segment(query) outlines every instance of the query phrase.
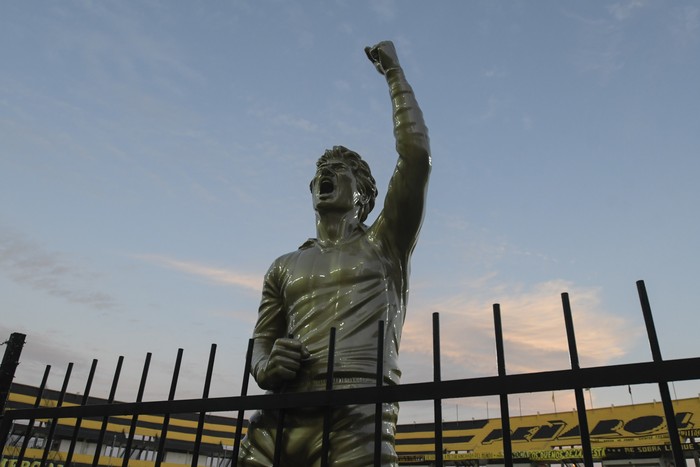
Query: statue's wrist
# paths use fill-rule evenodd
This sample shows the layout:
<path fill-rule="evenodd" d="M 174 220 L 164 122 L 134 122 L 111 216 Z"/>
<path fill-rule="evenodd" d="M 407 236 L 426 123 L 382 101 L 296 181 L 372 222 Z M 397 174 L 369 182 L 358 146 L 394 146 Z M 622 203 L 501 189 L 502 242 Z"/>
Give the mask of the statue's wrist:
<path fill-rule="evenodd" d="M 253 375 L 255 379 L 258 383 L 262 387 L 263 382 L 266 381 L 266 373 L 267 359 L 261 359 L 255 366 L 253 371 Z"/>
<path fill-rule="evenodd" d="M 402 69 L 400 65 L 396 65 L 384 70 L 384 74 L 388 82 L 392 82 L 393 80 L 400 79 L 404 79 L 404 74 Z"/>
<path fill-rule="evenodd" d="M 268 371 L 268 360 L 262 360 L 257 366 L 254 375 L 256 381 L 261 389 L 270 390 L 275 390 L 281 386 L 281 381 L 275 377 L 273 372 Z"/>

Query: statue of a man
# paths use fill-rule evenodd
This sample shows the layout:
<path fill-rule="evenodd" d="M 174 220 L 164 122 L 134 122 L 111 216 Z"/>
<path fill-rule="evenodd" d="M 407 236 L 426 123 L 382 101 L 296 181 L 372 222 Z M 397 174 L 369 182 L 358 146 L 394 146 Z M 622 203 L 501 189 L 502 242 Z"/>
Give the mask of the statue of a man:
<path fill-rule="evenodd" d="M 383 384 L 394 385 L 399 383 L 398 353 L 408 294 L 409 262 L 422 222 L 431 162 L 427 129 L 412 90 L 405 77 L 392 42 L 382 42 L 366 50 L 368 56 L 387 81 L 391 97 L 398 162 L 389 184 L 382 211 L 369 228 L 363 223 L 374 205 L 377 190 L 368 165 L 357 153 L 339 145 L 326 151 L 317 162 L 316 172 L 310 184 L 313 205 L 316 215 L 316 238 L 308 240 L 299 249 L 276 259 L 265 276 L 255 333 L 251 372 L 261 388 L 275 392 L 294 392 L 322 390 L 325 386 L 330 328 L 336 327 L 334 389 L 376 385 L 378 321 L 385 321 Z M 332 415 L 329 464 L 333 466 L 363 467 L 373 464 L 375 406 L 358 405 L 335 409 Z M 286 466 L 319 466 L 322 447 L 323 410 L 310 408 L 286 411 L 282 463 Z M 262 410 L 251 417 L 246 438 L 242 442 L 238 465 L 270 467 L 273 461 L 278 411 Z M 390 403 L 383 406 L 382 466 L 398 465 L 394 444 L 398 404 Z"/>

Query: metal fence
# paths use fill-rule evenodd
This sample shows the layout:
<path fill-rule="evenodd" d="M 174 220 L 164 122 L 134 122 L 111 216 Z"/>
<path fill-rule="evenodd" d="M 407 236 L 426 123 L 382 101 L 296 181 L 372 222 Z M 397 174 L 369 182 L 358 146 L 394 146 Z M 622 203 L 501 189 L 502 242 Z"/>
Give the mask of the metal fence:
<path fill-rule="evenodd" d="M 700 379 L 700 357 L 668 360 L 662 358 L 644 281 L 637 281 L 637 287 L 652 356 L 651 362 L 580 368 L 569 296 L 565 292 L 561 296 L 571 368 L 554 371 L 508 375 L 506 371 L 500 308 L 498 304 L 493 305 L 493 311 L 498 374 L 494 376 L 441 381 L 439 314 L 433 314 L 433 381 L 413 384 L 383 385 L 383 323 L 379 323 L 376 386 L 341 390 L 333 388 L 335 330 L 329 337 L 329 363 L 325 391 L 255 395 L 247 395 L 253 340 L 249 342 L 240 396 L 209 398 L 209 390 L 213 370 L 216 345 L 211 348 L 202 398 L 174 401 L 183 349 L 178 350 L 168 400 L 142 402 L 150 361 L 150 353 L 146 358 L 136 401 L 129 403 L 113 403 L 123 361 L 119 358 L 107 403 L 96 405 L 87 404 L 97 361 L 93 360 L 80 405 L 62 406 L 73 366 L 69 364 L 56 407 L 40 407 L 41 395 L 45 389 L 50 367 L 46 367 L 34 408 L 5 411 L 0 422 L 0 446 L 5 446 L 16 421 L 27 422 L 23 434 L 15 439 L 21 440 L 16 465 L 22 465 L 36 420 L 48 420 L 45 426 L 46 434 L 41 465 L 47 465 L 59 419 L 75 419 L 70 444 L 63 465 L 76 465 L 73 458 L 82 421 L 87 418 L 102 420 L 91 465 L 98 466 L 110 417 L 131 416 L 131 422 L 122 456 L 122 466 L 128 466 L 134 450 L 135 434 L 139 416 L 159 415 L 164 417 L 153 466 L 163 464 L 170 414 L 199 413 L 194 444 L 192 448 L 192 467 L 198 464 L 206 413 L 237 411 L 237 421 L 232 450 L 225 460 L 236 467 L 246 410 L 280 410 L 278 434 L 284 430 L 284 411 L 304 407 L 324 407 L 328 415 L 324 422 L 322 465 L 327 467 L 330 448 L 330 414 L 334 407 L 356 404 L 374 404 L 376 409 L 374 466 L 380 466 L 381 416 L 382 403 L 434 400 L 434 453 L 436 466 L 443 466 L 442 400 L 482 396 L 500 396 L 504 465 L 513 467 L 508 394 L 574 390 L 579 425 L 582 460 L 586 467 L 593 467 L 593 456 L 583 393 L 584 389 L 651 383 L 658 385 L 669 437 L 674 466 L 685 466 L 685 460 L 669 390 L 668 382 Z M 277 437 L 275 465 L 280 465 L 282 435 Z"/>

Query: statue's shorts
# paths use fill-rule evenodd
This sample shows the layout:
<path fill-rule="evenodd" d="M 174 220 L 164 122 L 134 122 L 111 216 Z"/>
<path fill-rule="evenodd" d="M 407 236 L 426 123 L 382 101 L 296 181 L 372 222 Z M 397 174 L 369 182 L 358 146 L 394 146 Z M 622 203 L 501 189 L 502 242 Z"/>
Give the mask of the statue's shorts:
<path fill-rule="evenodd" d="M 353 405 L 333 409 L 331 417 L 329 465 L 333 467 L 370 467 L 374 465 L 375 413 L 375 405 Z M 289 410 L 285 412 L 281 462 L 281 467 L 317 467 L 321 465 L 324 413 L 322 407 L 313 409 Z M 279 410 L 263 410 L 255 413 L 249 422 L 247 435 L 241 443 L 238 465 L 244 467 L 271 467 L 273 463 Z M 382 408 L 382 467 L 398 467 L 398 459 L 394 448 L 398 408 L 398 403 L 385 403 Z"/>

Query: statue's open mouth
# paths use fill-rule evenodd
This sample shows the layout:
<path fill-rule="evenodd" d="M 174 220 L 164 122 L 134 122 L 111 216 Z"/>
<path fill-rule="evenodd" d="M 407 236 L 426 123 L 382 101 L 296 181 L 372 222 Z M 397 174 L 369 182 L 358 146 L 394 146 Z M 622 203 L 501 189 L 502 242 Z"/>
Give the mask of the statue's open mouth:
<path fill-rule="evenodd" d="M 334 189 L 334 184 L 332 180 L 327 178 L 322 178 L 320 182 L 319 190 L 319 194 L 324 195 L 330 194 L 333 193 Z"/>

